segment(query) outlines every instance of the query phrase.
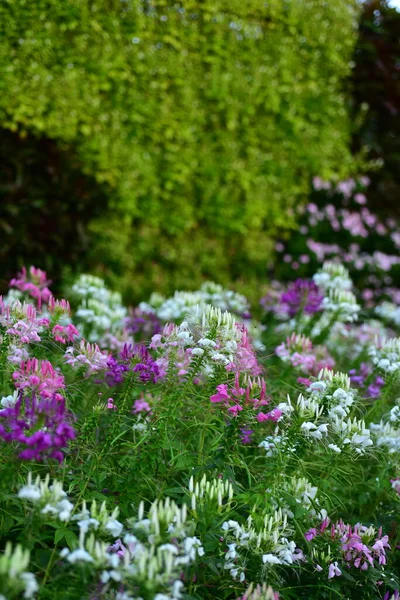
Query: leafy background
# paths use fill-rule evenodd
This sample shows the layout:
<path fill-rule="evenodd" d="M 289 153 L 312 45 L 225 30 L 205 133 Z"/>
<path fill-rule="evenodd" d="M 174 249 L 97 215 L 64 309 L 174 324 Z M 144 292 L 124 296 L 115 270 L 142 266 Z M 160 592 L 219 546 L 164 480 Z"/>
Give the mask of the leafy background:
<path fill-rule="evenodd" d="M 344 176 L 356 167 L 350 149 L 352 123 L 348 111 L 348 79 L 357 31 L 358 10 L 356 0 L 292 0 L 288 1 L 188 0 L 181 2 L 162 0 L 70 0 L 4 1 L 0 8 L 0 100 L 1 154 L 0 265 L 5 278 L 28 259 L 55 273 L 89 269 L 101 274 L 130 297 L 139 298 L 154 288 L 168 292 L 178 287 L 196 287 L 203 278 L 254 284 L 264 279 L 275 230 L 295 227 L 292 207 L 306 199 L 312 176 Z"/>

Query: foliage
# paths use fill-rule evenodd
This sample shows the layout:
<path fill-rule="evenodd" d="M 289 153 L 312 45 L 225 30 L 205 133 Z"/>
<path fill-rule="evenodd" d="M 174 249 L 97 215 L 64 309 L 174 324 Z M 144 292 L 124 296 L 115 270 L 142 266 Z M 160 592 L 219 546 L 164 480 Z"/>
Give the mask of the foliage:
<path fill-rule="evenodd" d="M 137 297 L 156 288 L 171 293 L 176 286 L 194 288 L 204 276 L 221 279 L 221 283 L 244 278 L 251 283 L 262 276 L 271 249 L 270 238 L 278 227 L 293 227 L 290 209 L 306 197 L 311 176 L 319 173 L 328 178 L 335 172 L 346 174 L 353 163 L 348 150 L 350 129 L 342 83 L 347 74 L 355 37 L 357 10 L 356 1 L 299 0 L 264 2 L 253 0 L 246 2 L 219 0 L 172 2 L 164 0 L 75 0 L 66 3 L 59 0 L 5 1 L 0 8 L 0 127 L 16 134 L 3 149 L 4 175 L 1 262 L 21 265 L 26 255 L 12 244 L 21 212 L 12 209 L 17 196 L 11 191 L 16 182 L 23 189 L 24 203 L 36 209 L 24 209 L 22 216 L 28 214 L 27 229 L 47 219 L 54 194 L 62 213 L 36 243 L 21 232 L 35 255 L 55 241 L 69 261 L 75 260 L 69 248 L 85 249 L 86 264 L 116 282 L 121 291 Z M 63 158 L 46 186 L 47 173 L 39 163 L 38 188 L 31 187 L 23 153 L 16 152 L 26 135 L 33 151 L 52 140 Z M 98 208 L 97 196 L 102 207 L 105 196 L 109 204 L 88 222 L 87 215 Z M 76 167 L 82 175 L 83 192 L 76 183 Z M 62 245 L 61 231 L 69 231 Z"/>
<path fill-rule="evenodd" d="M 326 259 L 338 258 L 345 263 L 357 285 L 363 288 L 363 299 L 373 305 L 382 298 L 399 303 L 400 295 L 400 232 L 397 220 L 382 210 L 371 210 L 371 200 L 370 181 L 368 177 L 363 176 L 338 182 L 325 181 L 318 177 L 314 178 L 314 189 L 308 204 L 297 208 L 299 230 L 287 239 L 278 239 L 275 250 L 281 258 L 271 271 L 276 279 L 292 279 L 294 270 L 301 277 L 311 276 Z"/>
<path fill-rule="evenodd" d="M 72 297 L 78 319 L 66 301 L 52 298 L 47 275 L 39 269 L 25 270 L 14 279 L 0 309 L 0 445 L 0 594 L 4 598 L 142 600 L 268 600 L 302 598 L 328 599 L 361 597 L 370 600 L 398 598 L 398 511 L 400 496 L 400 378 L 400 321 L 390 320 L 358 302 L 348 272 L 340 263 L 325 263 L 312 280 L 297 281 L 281 293 L 272 290 L 263 300 L 265 328 L 251 320 L 247 299 L 210 282 L 195 293 L 177 293 L 168 300 L 154 294 L 150 300 L 129 313 L 98 277 L 82 276 L 74 283 Z M 82 340 L 80 332 L 99 343 Z"/>
<path fill-rule="evenodd" d="M 400 157 L 399 137 L 400 123 L 400 115 L 399 111 L 400 97 L 399 52 L 398 41 L 400 33 L 400 12 L 394 8 L 390 8 L 386 0 L 369 0 L 364 2 L 360 22 L 359 35 L 354 56 L 354 65 L 352 77 L 354 111 L 363 114 L 361 125 L 355 133 L 352 146 L 358 151 L 362 146 L 374 167 L 371 174 L 372 181 L 369 198 L 374 208 L 389 211 L 395 216 L 399 215 Z"/>

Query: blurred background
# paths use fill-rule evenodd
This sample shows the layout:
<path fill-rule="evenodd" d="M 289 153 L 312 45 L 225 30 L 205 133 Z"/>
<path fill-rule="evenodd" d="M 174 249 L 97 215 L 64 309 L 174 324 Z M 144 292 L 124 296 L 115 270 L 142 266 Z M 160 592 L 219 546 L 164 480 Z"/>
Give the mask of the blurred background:
<path fill-rule="evenodd" d="M 384 295 L 400 303 L 399 214 L 400 13 L 395 1 L 315 0 L 98 0 L 2 0 L 0 10 L 0 293 L 6 291 L 8 280 L 24 263 L 47 269 L 55 290 L 82 271 L 99 275 L 133 303 L 155 291 L 168 294 L 175 289 L 195 289 L 208 278 L 256 297 L 268 282 L 309 276 L 325 258 L 339 257 L 366 286 L 365 300 Z"/>

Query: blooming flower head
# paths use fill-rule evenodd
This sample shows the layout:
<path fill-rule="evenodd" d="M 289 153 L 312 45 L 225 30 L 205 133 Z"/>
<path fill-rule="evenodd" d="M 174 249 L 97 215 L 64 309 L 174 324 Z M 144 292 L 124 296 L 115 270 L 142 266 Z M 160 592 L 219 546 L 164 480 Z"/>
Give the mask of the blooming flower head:
<path fill-rule="evenodd" d="M 51 293 L 48 286 L 51 282 L 47 278 L 46 272 L 32 266 L 31 266 L 28 273 L 26 267 L 23 267 L 17 278 L 13 278 L 10 282 L 10 287 L 14 287 L 23 292 L 28 294 L 38 302 L 38 306 L 41 307 L 42 303 L 47 303 L 51 297 Z"/>
<path fill-rule="evenodd" d="M 252 375 L 259 375 L 261 371 L 254 350 L 251 345 L 246 327 L 236 322 L 232 314 L 207 305 L 201 306 L 195 308 L 188 321 L 184 321 L 181 325 L 168 324 L 164 327 L 163 332 L 154 336 L 149 347 L 157 353 L 157 363 L 167 364 L 171 368 L 177 368 L 180 376 L 187 375 L 192 365 L 197 364 L 196 370 L 204 376 L 210 375 L 217 369 L 222 367 L 227 371 Z"/>
<path fill-rule="evenodd" d="M 303 312 L 307 315 L 311 315 L 321 310 L 321 306 L 323 297 L 314 281 L 303 279 L 298 279 L 291 284 L 290 284 L 286 292 L 281 295 L 280 301 L 282 306 L 282 310 L 287 312 L 290 317 L 294 317 L 297 314 Z"/>
<path fill-rule="evenodd" d="M 41 340 L 40 333 L 49 326 L 49 318 L 39 316 L 35 307 L 33 304 L 22 303 L 18 300 L 13 301 L 11 305 L 6 304 L 0 296 L 0 325 L 6 326 L 6 333 L 11 336 L 15 336 L 17 343 L 28 344 L 32 342 L 38 342 Z"/>
<path fill-rule="evenodd" d="M 29 567 L 30 557 L 30 551 L 22 548 L 19 544 L 14 549 L 9 541 L 7 542 L 4 553 L 0 557 L 0 574 L 1 588 L 2 592 L 7 593 L 8 597 L 29 599 L 34 598 L 39 590 L 34 574 L 25 570 Z M 6 598 L 3 594 L 2 598 Z"/>
<path fill-rule="evenodd" d="M 21 460 L 35 460 L 40 461 L 49 458 L 62 462 L 63 458 L 63 450 L 68 444 L 70 440 L 75 438 L 75 432 L 70 423 L 71 417 L 66 409 L 64 399 L 59 400 L 54 397 L 41 399 L 34 394 L 30 397 L 21 395 L 15 405 L 0 411 L 0 436 L 6 443 L 16 443 L 18 448 L 22 448 L 18 455 Z"/>
<path fill-rule="evenodd" d="M 368 352 L 369 355 L 372 359 L 373 364 L 380 370 L 389 374 L 398 371 L 400 367 L 400 338 L 384 339 L 376 339 L 375 343 L 369 347 Z"/>
<path fill-rule="evenodd" d="M 60 324 L 56 324 L 52 329 L 52 334 L 54 337 L 55 341 L 65 344 L 69 342 L 74 342 L 76 338 L 80 336 L 80 334 L 76 327 L 71 323 L 64 326 Z"/>
<path fill-rule="evenodd" d="M 17 390 L 23 390 L 31 393 L 34 392 L 42 398 L 53 398 L 61 401 L 63 397 L 60 391 L 65 388 L 64 376 L 60 372 L 56 371 L 50 362 L 45 360 L 39 360 L 35 358 L 29 359 L 21 362 L 18 370 L 13 373 L 14 384 Z"/>
<path fill-rule="evenodd" d="M 325 261 L 321 269 L 312 277 L 315 284 L 325 292 L 332 290 L 351 290 L 352 284 L 348 271 L 342 264 L 330 261 Z"/>
<path fill-rule="evenodd" d="M 67 348 L 64 358 L 65 358 L 65 363 L 70 365 L 75 369 L 80 367 L 84 367 L 88 375 L 106 369 L 108 365 L 109 357 L 107 353 L 101 351 L 97 344 L 92 344 L 82 339 L 78 347 L 71 346 Z"/>

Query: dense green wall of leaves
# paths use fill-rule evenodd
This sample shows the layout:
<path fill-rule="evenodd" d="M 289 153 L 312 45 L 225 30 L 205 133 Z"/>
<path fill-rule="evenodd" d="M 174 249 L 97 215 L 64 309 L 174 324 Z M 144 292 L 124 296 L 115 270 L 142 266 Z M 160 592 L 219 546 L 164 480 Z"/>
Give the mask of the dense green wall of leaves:
<path fill-rule="evenodd" d="M 65 157 L 70 151 L 85 176 L 93 178 L 102 198 L 106 189 L 108 207 L 84 225 L 90 242 L 84 258 L 72 268 L 96 267 L 107 276 L 117 279 L 124 291 L 139 296 L 156 286 L 159 290 L 195 286 L 204 275 L 220 281 L 243 279 L 248 282 L 264 276 L 271 236 L 277 228 L 293 226 L 290 208 L 306 196 L 312 174 L 328 178 L 334 173 L 346 174 L 352 162 L 349 151 L 350 125 L 342 89 L 356 37 L 356 0 L 187 0 L 2 0 L 0 7 L 0 127 L 18 134 L 54 140 Z M 71 215 L 79 198 L 70 197 Z M 79 243 L 71 238 L 65 244 Z"/>

